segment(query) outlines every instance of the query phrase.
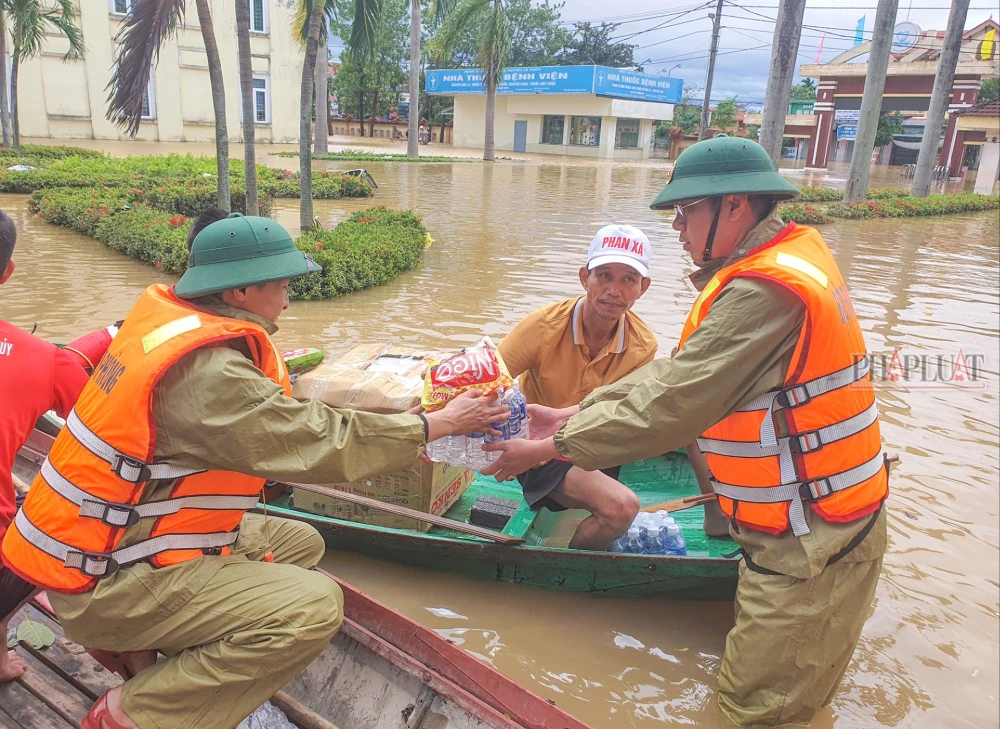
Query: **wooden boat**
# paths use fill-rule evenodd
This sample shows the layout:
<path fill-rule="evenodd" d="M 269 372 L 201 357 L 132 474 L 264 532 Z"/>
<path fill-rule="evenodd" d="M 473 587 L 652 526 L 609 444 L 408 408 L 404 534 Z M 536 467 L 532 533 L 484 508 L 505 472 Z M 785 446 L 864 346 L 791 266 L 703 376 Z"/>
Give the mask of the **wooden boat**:
<path fill-rule="evenodd" d="M 272 700 L 302 729 L 553 729 L 590 729 L 585 724 L 447 640 L 340 580 L 345 598 L 345 622 L 327 650 Z M 21 644 L 18 648 L 32 668 L 18 681 L 0 686 L 0 729 L 75 728 L 96 698 L 120 681 L 63 636 L 60 627 L 43 601 L 28 606 L 12 623 L 16 624 L 26 617 L 41 622 L 58 634 L 56 644 L 40 651 Z M 15 472 L 23 481 L 31 481 L 52 444 L 52 437 L 36 430 L 18 455 Z"/>
<path fill-rule="evenodd" d="M 730 600 L 735 594 L 739 560 L 730 556 L 738 547 L 732 540 L 706 537 L 702 525 L 705 510 L 701 506 L 675 513 L 687 541 L 688 555 L 683 557 L 621 554 L 566 549 L 566 544 L 586 512 L 575 510 L 552 512 L 546 509 L 534 512 L 525 504 L 518 483 L 497 483 L 493 478 L 477 476 L 467 491 L 443 516 L 459 522 L 467 522 L 475 499 L 484 495 L 519 501 L 521 505 L 501 533 L 524 539 L 523 545 L 505 546 L 436 525 L 426 532 L 375 526 L 308 513 L 294 508 L 287 494 L 266 506 L 271 514 L 305 521 L 317 527 L 331 549 L 356 552 L 404 565 L 462 573 L 469 576 L 564 590 L 594 592 L 622 596 L 661 596 L 673 599 Z M 696 478 L 684 454 L 672 453 L 623 467 L 620 478 L 638 494 L 643 505 L 699 494 Z"/>
<path fill-rule="evenodd" d="M 602 593 L 619 596 L 660 596 L 672 599 L 731 600 L 735 595 L 739 559 L 731 556 L 738 548 L 730 538 L 708 538 L 701 527 L 705 509 L 700 506 L 675 513 L 687 541 L 688 556 L 618 554 L 568 549 L 564 547 L 586 513 L 575 509 L 561 512 L 532 511 L 523 500 L 518 483 L 497 483 L 493 478 L 477 476 L 468 489 L 444 516 L 458 522 L 467 522 L 474 502 L 484 495 L 519 501 L 521 505 L 501 533 L 525 540 L 517 546 L 502 545 L 436 525 L 426 532 L 377 526 L 313 514 L 295 508 L 289 492 L 265 506 L 270 514 L 308 522 L 318 529 L 331 549 L 354 552 L 409 566 L 460 573 L 467 576 L 565 590 Z M 638 494 L 643 505 L 699 494 L 697 482 L 685 454 L 671 453 L 622 467 L 621 479 Z M 45 434 L 36 432 L 25 448 L 46 453 Z"/>

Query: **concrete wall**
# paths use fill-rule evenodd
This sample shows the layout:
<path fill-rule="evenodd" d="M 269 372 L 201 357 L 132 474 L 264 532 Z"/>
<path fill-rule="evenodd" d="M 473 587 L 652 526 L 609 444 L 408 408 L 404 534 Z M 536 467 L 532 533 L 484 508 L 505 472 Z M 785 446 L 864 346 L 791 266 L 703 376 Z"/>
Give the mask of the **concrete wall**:
<path fill-rule="evenodd" d="M 498 150 L 513 150 L 514 122 L 527 121 L 526 152 L 626 159 L 648 159 L 653 119 L 672 120 L 674 105 L 605 98 L 587 94 L 547 95 L 497 95 L 495 118 L 495 145 Z M 565 137 L 568 141 L 571 116 L 601 117 L 601 145 L 595 146 L 541 144 L 543 119 L 544 115 L 561 115 L 566 117 Z M 482 147 L 485 140 L 486 95 L 455 95 L 453 144 L 464 147 Z M 614 142 L 618 118 L 640 118 L 639 149 L 615 149 Z"/>
<path fill-rule="evenodd" d="M 65 62 L 61 59 L 68 45 L 64 36 L 47 36 L 41 55 L 22 64 L 19 73 L 19 116 L 22 137 L 118 139 L 127 138 L 105 118 L 107 85 L 111 78 L 114 55 L 114 39 L 123 17 L 110 12 L 109 0 L 79 0 L 78 26 L 82 29 L 86 46 L 85 58 Z M 147 141 L 214 141 L 214 115 L 205 50 L 194 2 L 188 2 L 186 14 L 175 35 L 164 43 L 152 79 L 154 118 L 142 122 L 136 138 Z M 254 33 L 250 41 L 254 74 L 268 77 L 270 98 L 270 122 L 257 124 L 257 142 L 297 142 L 299 123 L 299 86 L 304 52 L 292 36 L 292 9 L 276 0 L 266 0 L 268 19 L 267 33 Z M 215 33 L 223 65 L 229 140 L 239 142 L 241 118 L 234 3 L 226 0 L 210 0 Z"/>

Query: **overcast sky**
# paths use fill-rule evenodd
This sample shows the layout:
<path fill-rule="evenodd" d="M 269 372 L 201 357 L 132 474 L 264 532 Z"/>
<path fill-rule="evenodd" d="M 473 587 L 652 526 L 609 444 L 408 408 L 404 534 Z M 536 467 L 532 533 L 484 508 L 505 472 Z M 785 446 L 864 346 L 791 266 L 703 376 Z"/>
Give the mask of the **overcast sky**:
<path fill-rule="evenodd" d="M 561 14 L 565 22 L 586 20 L 597 22 L 605 20 L 623 23 L 615 33 L 619 38 L 639 33 L 627 42 L 639 45 L 635 53 L 636 62 L 645 62 L 645 70 L 654 73 L 663 72 L 684 79 L 685 84 L 703 86 L 706 79 L 712 22 L 707 16 L 718 5 L 715 0 L 702 4 L 692 0 L 650 0 L 646 3 L 625 4 L 609 3 L 605 0 L 568 0 Z M 776 0 L 726 0 L 712 92 L 713 100 L 736 94 L 744 102 L 763 102 L 770 65 L 770 48 L 778 4 Z M 799 51 L 799 64 L 814 63 L 823 36 L 822 62 L 827 62 L 854 44 L 854 35 L 859 19 L 866 15 L 865 35 L 868 40 L 874 23 L 876 0 L 807 0 Z M 897 23 L 909 19 L 923 30 L 944 30 L 947 25 L 949 2 L 945 0 L 899 0 Z M 972 0 L 966 27 L 971 28 L 992 16 L 998 17 L 997 0 Z"/>
<path fill-rule="evenodd" d="M 616 37 L 636 45 L 635 58 L 650 73 L 662 72 L 683 79 L 686 85 L 705 86 L 712 22 L 707 15 L 717 7 L 717 0 L 652 0 L 620 5 L 602 0 L 567 0 L 562 12 L 563 23 L 569 27 L 574 21 L 619 22 Z M 716 101 L 735 94 L 744 103 L 762 103 L 770 67 L 770 50 L 778 4 L 777 0 L 725 0 L 712 97 Z M 799 64 L 814 63 L 822 40 L 822 62 L 827 62 L 853 45 L 859 19 L 865 15 L 865 38 L 870 40 L 877 0 L 807 0 L 799 51 Z M 923 30 L 944 30 L 947 24 L 949 0 L 900 0 L 896 23 L 908 20 L 914 22 Z M 1000 17 L 996 0 L 972 0 L 965 28 L 974 27 L 991 16 Z M 337 38 L 330 38 L 330 52 L 336 58 L 343 46 Z"/>

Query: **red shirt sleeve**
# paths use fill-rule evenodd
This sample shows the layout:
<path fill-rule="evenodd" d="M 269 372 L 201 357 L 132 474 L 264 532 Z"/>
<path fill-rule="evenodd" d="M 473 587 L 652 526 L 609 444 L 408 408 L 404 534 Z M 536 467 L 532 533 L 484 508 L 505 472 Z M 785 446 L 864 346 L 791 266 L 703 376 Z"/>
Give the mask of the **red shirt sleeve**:
<path fill-rule="evenodd" d="M 89 376 L 76 355 L 59 349 L 55 353 L 53 365 L 53 406 L 59 416 L 65 418 L 75 404 L 83 388 L 89 379 Z"/>

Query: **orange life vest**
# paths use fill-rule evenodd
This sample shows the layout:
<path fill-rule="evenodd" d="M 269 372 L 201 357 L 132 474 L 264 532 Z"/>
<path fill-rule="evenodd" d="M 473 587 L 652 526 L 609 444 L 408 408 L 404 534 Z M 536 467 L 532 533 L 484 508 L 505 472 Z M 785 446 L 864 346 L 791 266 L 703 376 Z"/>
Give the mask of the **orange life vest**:
<path fill-rule="evenodd" d="M 752 277 L 780 284 L 798 296 L 806 307 L 805 318 L 783 386 L 744 405 L 705 432 L 697 441 L 707 460 L 721 507 L 738 524 L 777 535 L 791 527 L 796 536 L 808 533 L 803 504 L 808 503 L 825 521 L 851 522 L 875 511 L 886 497 L 888 488 L 870 368 L 863 337 L 846 285 L 827 245 L 815 229 L 791 224 L 777 237 L 750 252 L 745 258 L 718 271 L 705 287 L 691 309 L 681 335 L 680 348 L 705 319 L 714 300 L 734 277 Z"/>
<path fill-rule="evenodd" d="M 245 344 L 255 366 L 290 392 L 289 378 L 282 359 L 266 331 L 257 324 L 219 316 L 179 299 L 169 287 L 154 284 L 145 291 L 121 327 L 55 441 L 2 545 L 4 562 L 24 578 L 50 590 L 73 593 L 91 590 L 99 579 L 135 562 L 146 561 L 159 568 L 208 554 L 228 554 L 245 511 L 254 507 L 265 479 L 226 471 L 195 471 L 153 461 L 156 437 L 152 408 L 153 389 L 169 368 L 194 349 L 239 340 Z M 118 550 L 118 545 L 126 529 L 144 519 L 155 520 L 149 538 Z M 169 499 L 139 503 L 147 481 L 176 480 Z"/>

